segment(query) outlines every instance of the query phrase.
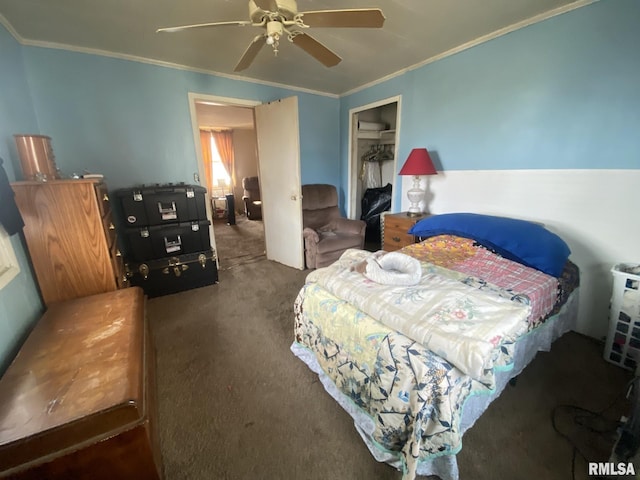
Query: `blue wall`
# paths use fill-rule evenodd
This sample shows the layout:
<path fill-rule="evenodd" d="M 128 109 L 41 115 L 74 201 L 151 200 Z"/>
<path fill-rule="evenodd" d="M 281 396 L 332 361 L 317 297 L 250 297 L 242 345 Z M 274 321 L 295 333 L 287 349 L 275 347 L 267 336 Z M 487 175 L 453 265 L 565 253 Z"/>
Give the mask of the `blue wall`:
<path fill-rule="evenodd" d="M 4 160 L 3 167 L 11 181 L 16 180 L 15 172 L 20 166 L 10 159 L 15 158 L 15 146 L 12 134 L 24 131 L 37 131 L 37 124 L 31 101 L 23 66 L 19 44 L 0 26 L 0 100 L 0 157 Z M 0 290 L 0 374 L 4 371 L 15 354 L 17 348 L 25 338 L 42 311 L 42 304 L 30 268 L 20 235 L 14 235 L 11 240 L 21 271 L 6 287 Z"/>
<path fill-rule="evenodd" d="M 339 99 L 186 71 L 111 58 L 43 48 L 26 47 L 24 51 L 25 65 L 41 133 L 51 136 L 58 167 L 66 174 L 87 170 L 104 174 L 111 189 L 146 183 L 184 182 L 193 184 L 193 175 L 198 169 L 188 104 L 188 92 L 267 102 L 297 94 L 299 101 L 301 172 L 303 183 L 318 180 L 339 184 L 339 126 L 336 120 L 339 110 Z"/>
<path fill-rule="evenodd" d="M 442 170 L 512 169 L 639 169 L 640 160 L 640 0 L 602 0 L 601 1 L 511 33 L 343 98 L 341 104 L 341 123 L 348 126 L 349 109 L 402 93 L 402 102 L 399 156 L 403 161 L 413 147 L 425 147 L 434 152 Z M 347 187 L 348 138 L 343 128 L 341 142 L 343 188 Z M 401 194 L 398 188 L 395 193 L 398 201 Z"/>

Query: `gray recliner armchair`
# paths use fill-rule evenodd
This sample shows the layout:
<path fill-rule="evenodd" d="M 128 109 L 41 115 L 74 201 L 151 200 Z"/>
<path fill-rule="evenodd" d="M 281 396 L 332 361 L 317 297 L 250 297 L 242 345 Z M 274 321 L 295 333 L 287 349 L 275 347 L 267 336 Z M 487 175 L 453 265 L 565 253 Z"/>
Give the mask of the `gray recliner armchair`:
<path fill-rule="evenodd" d="M 319 268 L 329 265 L 339 258 L 346 249 L 353 248 L 363 249 L 366 224 L 363 220 L 352 220 L 341 216 L 338 205 L 338 197 L 336 187 L 326 184 L 310 184 L 302 186 L 302 199 L 303 231 L 305 250 L 305 262 L 307 268 Z"/>

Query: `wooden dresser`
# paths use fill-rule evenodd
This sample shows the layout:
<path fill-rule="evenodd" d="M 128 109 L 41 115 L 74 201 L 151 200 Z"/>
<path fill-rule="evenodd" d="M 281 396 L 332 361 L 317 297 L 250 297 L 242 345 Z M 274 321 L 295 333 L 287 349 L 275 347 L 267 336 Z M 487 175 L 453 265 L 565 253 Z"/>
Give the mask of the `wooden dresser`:
<path fill-rule="evenodd" d="M 29 251 L 41 292 L 46 305 L 56 302 L 114 290 L 126 286 L 123 262 L 117 246 L 115 224 L 113 220 L 106 185 L 99 180 L 91 179 L 68 179 L 43 182 L 29 181 L 12 183 L 16 201 L 25 224 L 24 231 Z"/>
<path fill-rule="evenodd" d="M 140 288 L 134 287 L 53 304 L 38 322 L 0 382 L 0 478 L 39 480 L 86 479 L 97 480 L 162 479 L 162 464 L 156 427 L 155 378 L 155 355 L 144 313 L 144 294 Z"/>
<path fill-rule="evenodd" d="M 430 215 L 425 213 L 421 215 L 412 217 L 408 216 L 406 212 L 396 213 L 385 213 L 381 218 L 382 238 L 383 250 L 388 251 L 394 251 L 415 242 L 415 237 L 407 233 L 410 228 L 416 223 L 421 220 L 428 217 Z"/>

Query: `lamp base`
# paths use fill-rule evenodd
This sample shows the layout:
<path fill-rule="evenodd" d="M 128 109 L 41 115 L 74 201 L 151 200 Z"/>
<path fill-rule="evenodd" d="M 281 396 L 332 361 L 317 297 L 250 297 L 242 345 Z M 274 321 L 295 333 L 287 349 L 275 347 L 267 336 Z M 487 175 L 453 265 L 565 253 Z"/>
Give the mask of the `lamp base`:
<path fill-rule="evenodd" d="M 420 176 L 414 176 L 413 182 L 413 187 L 407 191 L 407 196 L 409 200 L 410 204 L 407 215 L 411 217 L 418 216 L 422 214 L 422 212 L 419 205 L 420 201 L 424 200 L 425 191 L 420 188 Z"/>

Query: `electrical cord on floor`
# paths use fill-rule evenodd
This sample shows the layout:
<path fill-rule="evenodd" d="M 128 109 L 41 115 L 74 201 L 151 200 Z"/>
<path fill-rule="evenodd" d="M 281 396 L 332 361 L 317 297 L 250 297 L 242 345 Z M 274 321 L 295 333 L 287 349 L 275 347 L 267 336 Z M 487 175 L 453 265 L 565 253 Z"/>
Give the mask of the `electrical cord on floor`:
<path fill-rule="evenodd" d="M 551 417 L 552 426 L 555 432 L 568 441 L 572 447 L 572 462 L 571 467 L 572 480 L 575 480 L 575 475 L 576 459 L 579 454 L 588 464 L 589 460 L 586 456 L 578 447 L 570 436 L 560 431 L 557 426 L 556 421 L 556 414 L 558 410 L 563 409 L 574 410 L 583 414 L 578 416 L 574 415 L 573 419 L 576 424 L 585 428 L 595 434 L 602 435 L 613 433 L 622 425 L 621 421 L 604 418 L 604 414 L 614 406 L 623 397 L 627 397 L 630 390 L 637 378 L 632 378 L 626 385 L 622 392 L 615 397 L 606 407 L 598 411 L 593 411 L 579 406 L 564 404 L 558 405 L 552 410 Z M 597 428 L 589 424 L 591 420 L 596 421 L 613 423 L 613 426 L 608 428 Z M 601 480 L 604 477 L 594 477 Z"/>
<path fill-rule="evenodd" d="M 583 413 L 582 415 L 572 417 L 575 423 L 586 428 L 593 433 L 602 434 L 613 433 L 620 426 L 620 422 L 606 419 L 605 420 L 616 423 L 613 427 L 605 429 L 597 429 L 587 425 L 587 420 L 596 419 L 600 421 L 602 416 L 600 412 L 596 412 L 573 405 L 557 405 L 552 412 L 552 425 L 555 431 L 572 445 L 572 458 L 571 463 L 572 467 L 571 471 L 573 480 L 575 480 L 575 475 L 576 459 L 579 454 L 586 462 L 590 461 L 574 442 L 570 436 L 560 431 L 556 424 L 556 414 L 558 410 L 565 409 L 576 410 Z"/>

